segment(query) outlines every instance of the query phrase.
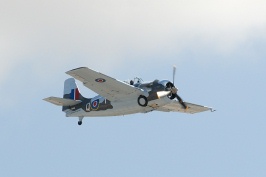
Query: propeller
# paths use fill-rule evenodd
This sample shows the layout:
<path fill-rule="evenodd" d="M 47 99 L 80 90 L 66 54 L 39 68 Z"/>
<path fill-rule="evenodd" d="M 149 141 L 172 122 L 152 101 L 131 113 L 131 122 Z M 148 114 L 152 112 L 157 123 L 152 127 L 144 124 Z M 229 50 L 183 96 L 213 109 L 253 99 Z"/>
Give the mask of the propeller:
<path fill-rule="evenodd" d="M 170 100 L 171 99 L 177 98 L 179 102 L 183 107 L 185 109 L 187 109 L 187 106 L 182 99 L 177 93 L 178 89 L 174 86 L 175 76 L 176 70 L 176 66 L 173 66 L 173 84 L 169 83 L 167 85 L 168 88 L 170 88 L 171 92 Z"/>
<path fill-rule="evenodd" d="M 173 69 L 173 84 L 174 86 L 175 76 L 176 70 L 176 66 L 174 64 Z"/>

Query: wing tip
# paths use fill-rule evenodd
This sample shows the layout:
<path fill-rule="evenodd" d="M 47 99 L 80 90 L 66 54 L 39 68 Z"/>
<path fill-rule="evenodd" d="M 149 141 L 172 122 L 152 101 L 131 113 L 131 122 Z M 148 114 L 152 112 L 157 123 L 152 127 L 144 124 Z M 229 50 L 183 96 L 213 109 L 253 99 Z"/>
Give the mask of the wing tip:
<path fill-rule="evenodd" d="M 87 69 L 89 68 L 87 67 L 80 67 L 73 69 L 66 72 L 68 74 L 76 70 Z"/>
<path fill-rule="evenodd" d="M 210 108 L 209 109 L 211 112 L 215 112 L 216 110 L 217 109 Z"/>

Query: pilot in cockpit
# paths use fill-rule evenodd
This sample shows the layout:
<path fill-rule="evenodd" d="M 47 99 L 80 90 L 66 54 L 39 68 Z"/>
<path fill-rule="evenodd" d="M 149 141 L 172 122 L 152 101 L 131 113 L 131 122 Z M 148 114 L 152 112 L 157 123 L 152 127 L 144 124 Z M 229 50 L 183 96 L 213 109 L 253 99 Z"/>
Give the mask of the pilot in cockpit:
<path fill-rule="evenodd" d="M 130 82 L 130 85 L 135 85 L 133 86 L 137 87 L 142 83 L 142 79 L 137 77 L 135 77 L 134 80 L 130 80 L 129 84 Z"/>

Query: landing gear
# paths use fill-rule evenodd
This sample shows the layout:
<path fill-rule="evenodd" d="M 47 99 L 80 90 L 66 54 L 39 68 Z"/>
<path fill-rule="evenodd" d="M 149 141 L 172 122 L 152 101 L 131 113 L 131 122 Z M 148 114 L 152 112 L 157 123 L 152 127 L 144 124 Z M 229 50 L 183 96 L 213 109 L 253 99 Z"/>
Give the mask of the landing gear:
<path fill-rule="evenodd" d="M 138 104 L 143 107 L 146 107 L 148 103 L 147 97 L 143 96 L 144 95 L 140 95 L 138 98 Z"/>
<path fill-rule="evenodd" d="M 82 119 L 85 117 L 79 117 L 78 125 L 82 125 Z"/>

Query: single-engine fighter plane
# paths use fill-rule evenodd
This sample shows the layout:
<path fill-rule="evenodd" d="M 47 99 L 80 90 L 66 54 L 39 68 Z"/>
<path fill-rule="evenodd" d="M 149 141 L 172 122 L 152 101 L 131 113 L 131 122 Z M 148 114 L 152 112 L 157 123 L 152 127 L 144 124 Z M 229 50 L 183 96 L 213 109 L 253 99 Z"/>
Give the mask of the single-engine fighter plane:
<path fill-rule="evenodd" d="M 159 111 L 168 112 L 172 111 L 192 114 L 209 110 L 213 112 L 212 108 L 185 102 L 182 99 L 177 93 L 178 89 L 175 87 L 174 82 L 176 67 L 173 68 L 173 82 L 166 80 L 155 80 L 151 82 L 143 82 L 141 78 L 136 78 L 130 82 L 120 81 L 96 71 L 93 70 L 86 67 L 81 67 L 65 72 L 72 77 L 64 81 L 64 91 L 63 98 L 53 97 L 44 98 L 44 100 L 59 106 L 62 106 L 62 111 L 66 113 L 66 117 L 79 117 L 78 125 L 81 125 L 84 117 L 115 116 L 139 113 L 147 113 L 153 111 Z M 92 98 L 86 98 L 82 96 L 76 84 L 75 79 L 76 79 L 82 82 L 84 86 L 99 94 L 99 95 Z"/>

